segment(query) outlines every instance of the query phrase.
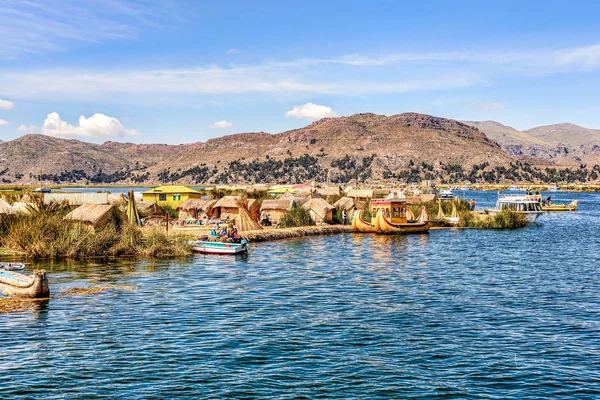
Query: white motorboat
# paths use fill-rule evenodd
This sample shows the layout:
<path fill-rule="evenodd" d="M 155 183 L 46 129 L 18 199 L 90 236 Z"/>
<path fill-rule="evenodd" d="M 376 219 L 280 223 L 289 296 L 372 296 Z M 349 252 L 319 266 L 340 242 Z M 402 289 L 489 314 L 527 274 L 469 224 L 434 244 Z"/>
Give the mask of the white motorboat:
<path fill-rule="evenodd" d="M 512 191 L 519 191 L 522 189 L 518 186 L 516 185 L 513 185 L 509 186 L 507 190 Z"/>
<path fill-rule="evenodd" d="M 454 195 L 452 191 L 448 189 L 444 190 L 439 191 L 439 195 L 440 199 L 445 200 L 452 200 L 454 197 Z"/>
<path fill-rule="evenodd" d="M 470 187 L 466 185 L 464 185 L 460 187 L 461 192 L 462 191 L 466 191 L 470 190 Z"/>
<path fill-rule="evenodd" d="M 486 213 L 493 215 L 497 214 L 505 210 L 511 210 L 526 216 L 528 222 L 533 223 L 536 221 L 539 216 L 543 214 L 540 202 L 531 196 L 521 195 L 501 195 L 498 199 L 494 209 L 485 209 Z"/>

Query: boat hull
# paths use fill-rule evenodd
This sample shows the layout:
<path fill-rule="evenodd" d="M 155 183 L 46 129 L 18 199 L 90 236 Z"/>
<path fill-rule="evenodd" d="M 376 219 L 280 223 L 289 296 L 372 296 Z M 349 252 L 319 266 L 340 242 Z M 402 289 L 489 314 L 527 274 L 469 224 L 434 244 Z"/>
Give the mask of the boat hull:
<path fill-rule="evenodd" d="M 362 217 L 362 211 L 357 211 L 356 215 L 354 216 L 352 225 L 354 229 L 360 232 L 365 233 L 376 233 L 377 231 L 374 225 L 363 220 Z"/>
<path fill-rule="evenodd" d="M 402 234 L 421 233 L 425 233 L 429 231 L 430 227 L 429 221 L 424 221 L 404 223 L 398 224 L 390 222 L 381 212 L 376 215 L 376 221 L 375 225 L 378 233 L 391 234 Z"/>
<path fill-rule="evenodd" d="M 211 254 L 228 255 L 232 255 L 246 253 L 248 249 L 246 244 L 230 243 L 215 242 L 199 241 L 191 242 L 192 246 L 192 251 L 199 254 Z"/>
<path fill-rule="evenodd" d="M 559 204 L 546 206 L 542 205 L 542 211 L 553 212 L 575 211 L 576 211 L 578 203 L 578 199 L 566 205 Z"/>
<path fill-rule="evenodd" d="M 17 298 L 48 298 L 50 294 L 46 271 L 42 270 L 35 270 L 33 275 L 30 276 L 11 271 L 0 271 L 0 295 L 3 296 Z"/>

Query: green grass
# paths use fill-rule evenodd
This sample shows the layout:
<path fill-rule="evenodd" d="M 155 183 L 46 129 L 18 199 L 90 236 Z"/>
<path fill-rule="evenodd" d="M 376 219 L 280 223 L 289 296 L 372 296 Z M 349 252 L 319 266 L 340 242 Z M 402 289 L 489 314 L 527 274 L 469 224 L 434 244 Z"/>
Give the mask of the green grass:
<path fill-rule="evenodd" d="M 312 219 L 308 210 L 301 206 L 295 204 L 290 211 L 285 212 L 280 221 L 280 227 L 286 228 L 308 226 L 312 226 L 316 224 Z"/>

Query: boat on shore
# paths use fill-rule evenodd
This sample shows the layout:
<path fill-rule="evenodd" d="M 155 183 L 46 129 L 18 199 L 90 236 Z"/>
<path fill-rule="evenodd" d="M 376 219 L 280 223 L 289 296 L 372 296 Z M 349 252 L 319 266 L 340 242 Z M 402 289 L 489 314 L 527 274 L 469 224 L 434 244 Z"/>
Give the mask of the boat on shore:
<path fill-rule="evenodd" d="M 362 218 L 362 212 L 357 212 L 353 222 L 353 228 L 361 232 L 368 233 L 400 234 L 417 233 L 426 233 L 430 228 L 429 218 L 426 210 L 422 209 L 417 220 L 411 221 L 407 220 L 407 214 L 412 216 L 412 213 L 407 213 L 405 199 L 393 198 L 391 199 L 371 200 L 371 215 L 374 215 L 369 223 Z"/>
<path fill-rule="evenodd" d="M 248 250 L 247 242 L 244 238 L 240 243 L 217 242 L 205 241 L 201 240 L 193 241 L 188 242 L 192 245 L 192 250 L 194 253 L 205 254 L 209 254 L 232 255 L 246 253 Z"/>
<path fill-rule="evenodd" d="M 0 270 L 0 296 L 19 298 L 48 298 L 50 294 L 48 282 L 45 270 L 35 270 L 32 275 L 26 275 L 14 271 Z"/>
<path fill-rule="evenodd" d="M 495 215 L 505 210 L 510 210 L 526 216 L 528 222 L 532 223 L 536 222 L 537 218 L 544 213 L 540 202 L 530 196 L 522 195 L 500 195 L 494 209 L 487 209 L 483 211 L 490 215 Z"/>

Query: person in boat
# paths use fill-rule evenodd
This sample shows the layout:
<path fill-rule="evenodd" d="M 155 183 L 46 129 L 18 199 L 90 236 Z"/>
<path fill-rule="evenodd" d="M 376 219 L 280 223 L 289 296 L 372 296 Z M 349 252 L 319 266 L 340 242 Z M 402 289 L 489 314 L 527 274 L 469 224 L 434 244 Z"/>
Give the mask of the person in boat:
<path fill-rule="evenodd" d="M 471 199 L 470 204 L 470 209 L 471 211 L 475 210 L 475 207 L 476 203 L 474 199 Z"/>
<path fill-rule="evenodd" d="M 217 223 L 213 229 L 211 229 L 210 233 L 210 237 L 214 238 L 218 238 L 220 237 L 218 233 L 217 233 L 219 230 L 219 224 Z"/>
<path fill-rule="evenodd" d="M 551 204 L 551 196 L 548 196 L 546 203 L 549 207 Z"/>
<path fill-rule="evenodd" d="M 239 235 L 237 231 L 237 227 L 234 225 L 232 228 L 230 236 L 234 243 L 240 243 L 241 239 L 242 239 L 240 235 Z"/>

